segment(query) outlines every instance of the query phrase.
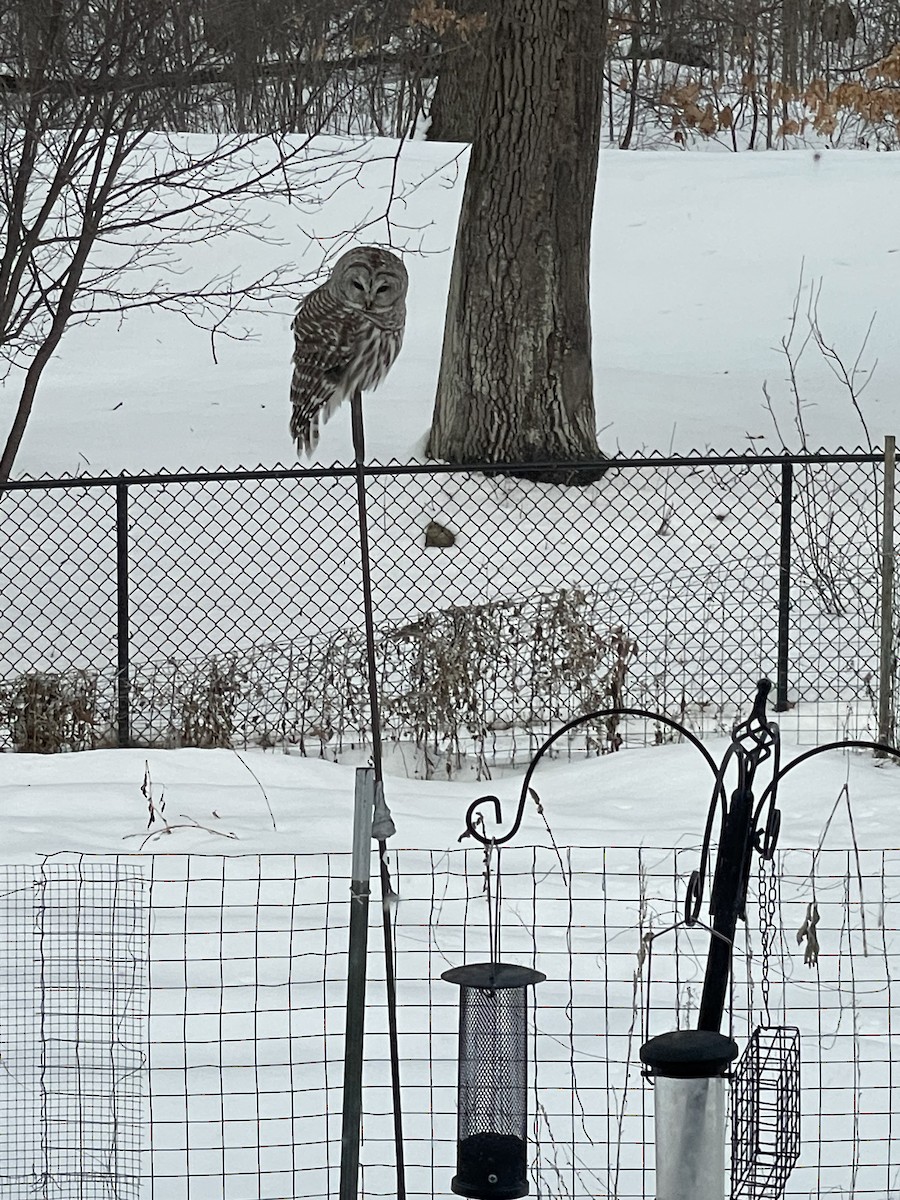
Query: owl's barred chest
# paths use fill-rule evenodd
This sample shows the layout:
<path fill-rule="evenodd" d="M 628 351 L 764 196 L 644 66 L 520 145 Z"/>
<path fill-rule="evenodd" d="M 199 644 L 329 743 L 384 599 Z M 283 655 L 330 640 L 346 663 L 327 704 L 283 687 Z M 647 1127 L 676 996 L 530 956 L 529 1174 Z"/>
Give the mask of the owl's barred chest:
<path fill-rule="evenodd" d="M 364 321 L 356 332 L 353 351 L 341 376 L 341 383 L 347 395 L 358 388 L 364 391 L 377 387 L 381 383 L 401 348 L 403 329 L 383 329 L 369 321 Z"/>

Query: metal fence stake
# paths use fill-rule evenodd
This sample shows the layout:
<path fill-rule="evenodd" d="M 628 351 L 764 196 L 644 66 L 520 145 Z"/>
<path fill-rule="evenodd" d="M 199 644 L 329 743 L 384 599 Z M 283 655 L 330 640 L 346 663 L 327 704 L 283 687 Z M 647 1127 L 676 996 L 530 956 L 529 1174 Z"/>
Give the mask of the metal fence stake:
<path fill-rule="evenodd" d="M 884 460 L 881 551 L 879 676 L 878 719 L 878 742 L 892 743 L 894 654 L 893 649 L 894 571 L 894 524 L 896 441 L 892 434 L 884 438 Z"/>
<path fill-rule="evenodd" d="M 357 507 L 366 645 L 366 658 L 372 744 L 373 778 L 378 800 L 375 813 L 379 818 L 377 832 L 383 909 L 382 922 L 388 1008 L 388 1023 L 392 1092 L 397 1200 L 405 1200 L 406 1194 L 398 1033 L 396 1007 L 396 988 L 391 907 L 388 900 L 392 893 L 390 874 L 387 863 L 387 838 L 395 831 L 383 797 L 382 740 L 377 665 L 376 639 L 371 580 L 371 566 L 367 514 L 364 428 L 361 391 L 357 388 L 351 396 L 351 423 L 354 448 Z"/>
<path fill-rule="evenodd" d="M 362 1081 L 366 984 L 366 971 L 372 826 L 375 803 L 375 772 L 370 768 L 359 768 L 356 773 L 354 808 L 348 954 L 342 1121 L 342 1137 L 339 1200 L 357 1200 L 362 1100 Z"/>

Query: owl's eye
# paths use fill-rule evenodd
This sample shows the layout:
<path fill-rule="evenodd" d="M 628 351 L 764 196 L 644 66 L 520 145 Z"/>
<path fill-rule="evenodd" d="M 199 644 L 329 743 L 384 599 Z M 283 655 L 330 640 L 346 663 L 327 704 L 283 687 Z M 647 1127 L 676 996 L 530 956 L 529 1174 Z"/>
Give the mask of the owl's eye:
<path fill-rule="evenodd" d="M 352 286 L 359 290 L 363 290 L 363 285 L 357 280 L 352 280 Z"/>
<path fill-rule="evenodd" d="M 376 294 L 380 294 L 388 290 L 389 290 L 389 285 L 385 284 L 381 284 L 376 290 Z"/>

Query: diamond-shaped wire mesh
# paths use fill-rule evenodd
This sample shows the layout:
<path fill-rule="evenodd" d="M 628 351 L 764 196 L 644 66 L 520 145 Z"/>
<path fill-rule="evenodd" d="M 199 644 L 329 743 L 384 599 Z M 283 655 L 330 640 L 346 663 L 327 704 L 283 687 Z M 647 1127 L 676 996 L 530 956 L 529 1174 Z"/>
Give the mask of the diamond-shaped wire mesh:
<path fill-rule="evenodd" d="M 104 671 L 116 667 L 116 543 L 115 490 L 111 487 L 50 487 L 18 491 L 0 491 L 0 528 L 2 532 L 0 583 L 0 610 L 2 617 L 0 644 L 0 679 L 31 670 L 54 672 L 85 669 Z"/>
<path fill-rule="evenodd" d="M 522 759 L 558 724 L 592 709 L 622 704 L 659 710 L 704 734 L 728 731 L 736 706 L 760 673 L 780 680 L 783 724 L 793 722 L 806 741 L 874 733 L 878 680 L 882 461 L 878 455 L 794 459 L 702 458 L 613 461 L 598 482 L 578 488 L 461 469 L 372 466 L 366 472 L 372 611 L 384 741 L 417 747 L 425 774 L 466 753 L 484 767 Z M 371 741 L 359 520 L 353 470 L 281 471 L 9 485 L 0 490 L 2 534 L 0 590 L 1 746 L 45 750 L 113 744 L 124 731 L 138 745 L 283 745 L 330 756 Z M 595 754 L 616 747 L 615 733 L 591 730 L 581 749 Z M 791 502 L 788 543 L 781 541 L 785 479 Z"/>
<path fill-rule="evenodd" d="M 360 612 L 361 582 L 353 480 L 342 479 L 257 479 L 153 485 L 129 489 L 131 641 L 132 658 L 139 662 L 215 658 L 226 652 L 245 652 L 256 646 L 302 641 L 312 635 L 332 635 Z"/>

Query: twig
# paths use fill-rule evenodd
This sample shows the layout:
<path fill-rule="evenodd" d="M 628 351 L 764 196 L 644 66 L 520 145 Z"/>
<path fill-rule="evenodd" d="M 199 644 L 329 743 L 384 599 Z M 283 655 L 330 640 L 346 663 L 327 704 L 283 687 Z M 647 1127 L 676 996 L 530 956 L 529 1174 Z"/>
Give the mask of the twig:
<path fill-rule="evenodd" d="M 141 851 L 150 842 L 162 836 L 170 834 L 179 829 L 194 829 L 232 840 L 237 840 L 237 835 L 232 832 L 221 831 L 201 824 L 185 814 L 178 814 L 183 819 L 182 823 L 171 825 L 166 821 L 164 829 L 155 830 L 145 836 L 139 848 Z M 123 836 L 123 841 L 140 835 L 139 834 L 132 834 Z"/>
<path fill-rule="evenodd" d="M 245 760 L 241 756 L 236 749 L 232 747 L 232 751 L 245 768 L 250 774 L 259 788 L 264 798 L 272 824 L 273 829 L 277 831 L 277 827 L 272 808 L 266 791 L 258 777 Z"/>

